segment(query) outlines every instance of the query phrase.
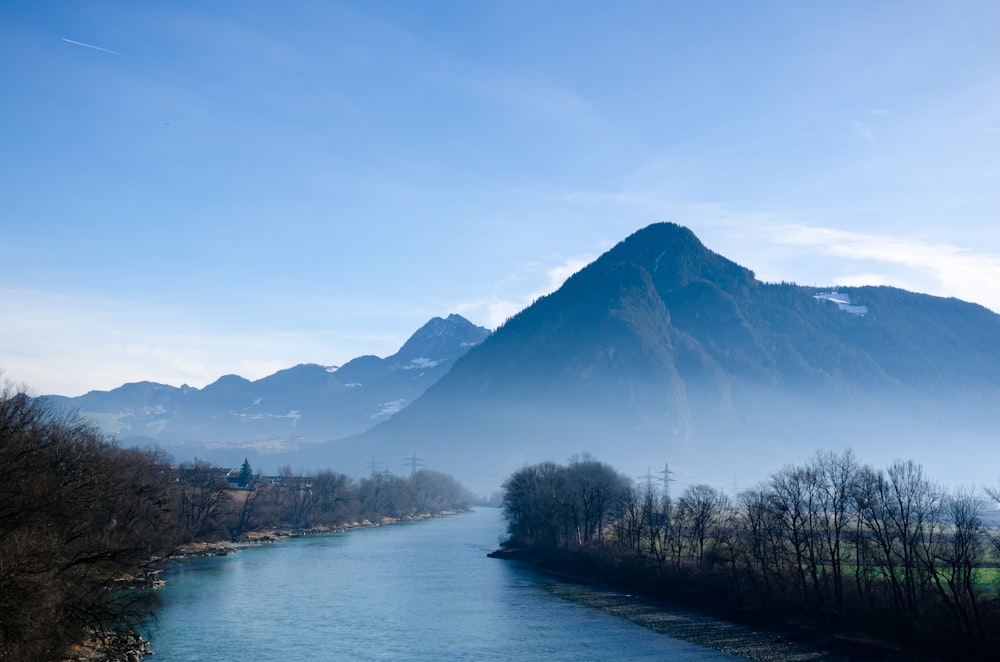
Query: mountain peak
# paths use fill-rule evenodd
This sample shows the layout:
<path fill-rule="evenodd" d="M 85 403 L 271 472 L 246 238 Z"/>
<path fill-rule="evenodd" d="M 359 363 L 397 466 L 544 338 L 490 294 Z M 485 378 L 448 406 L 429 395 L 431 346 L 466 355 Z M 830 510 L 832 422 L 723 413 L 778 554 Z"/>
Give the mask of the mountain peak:
<path fill-rule="evenodd" d="M 438 361 L 458 357 L 455 353 L 457 348 L 467 348 L 481 343 L 489 334 L 489 330 L 475 325 L 459 314 L 451 314 L 445 319 L 434 317 L 417 330 L 406 342 L 395 356 L 397 360 L 410 361 L 423 358 Z"/>
<path fill-rule="evenodd" d="M 602 270 L 619 263 L 634 263 L 648 270 L 656 287 L 662 293 L 674 291 L 695 282 L 708 282 L 716 284 L 725 289 L 744 287 L 753 282 L 755 277 L 753 272 L 706 248 L 690 229 L 673 223 L 665 222 L 650 225 L 637 231 L 619 243 L 591 265 Z"/>

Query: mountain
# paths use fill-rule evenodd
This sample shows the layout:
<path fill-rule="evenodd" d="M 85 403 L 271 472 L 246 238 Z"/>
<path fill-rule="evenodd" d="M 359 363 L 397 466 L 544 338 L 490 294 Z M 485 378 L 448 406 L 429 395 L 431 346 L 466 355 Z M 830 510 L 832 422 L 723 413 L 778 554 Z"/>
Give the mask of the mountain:
<path fill-rule="evenodd" d="M 387 357 L 361 356 L 338 368 L 304 363 L 255 381 L 228 374 L 201 389 L 186 386 L 176 387 L 149 382 L 129 383 L 110 391 L 93 391 L 78 397 L 45 396 L 55 405 L 76 409 L 126 445 L 158 444 L 181 460 L 197 457 L 227 464 L 238 464 L 247 455 L 253 460 L 272 454 L 285 454 L 307 444 L 356 434 L 386 419 L 407 406 L 450 369 L 455 360 L 489 336 L 489 331 L 454 313 L 445 319 L 433 318 L 413 334 L 395 355 Z"/>
<path fill-rule="evenodd" d="M 992 413 L 1000 401 L 1000 316 L 978 305 L 886 287 L 819 288 L 760 282 L 753 272 L 707 249 L 689 229 L 665 222 L 638 231 L 513 318 L 465 356 L 410 407 L 361 435 L 311 448 L 310 462 L 329 465 L 381 458 L 391 468 L 415 451 L 432 467 L 453 473 L 476 487 L 497 486 L 512 469 L 543 460 L 564 461 L 573 454 L 588 452 L 616 466 L 642 471 L 668 464 L 680 482 L 747 485 L 820 449 L 853 448 L 863 460 L 880 465 L 899 457 L 924 462 L 931 476 L 962 483 L 994 481 L 999 466 Z"/>

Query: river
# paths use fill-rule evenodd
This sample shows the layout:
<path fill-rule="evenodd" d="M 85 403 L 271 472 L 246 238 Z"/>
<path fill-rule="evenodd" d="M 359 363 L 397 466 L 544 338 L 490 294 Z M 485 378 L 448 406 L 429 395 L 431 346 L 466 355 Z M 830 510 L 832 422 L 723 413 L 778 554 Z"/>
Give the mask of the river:
<path fill-rule="evenodd" d="M 291 539 L 279 544 L 247 549 L 229 556 L 176 562 L 166 573 L 157 622 L 148 633 L 156 662 L 208 660 L 731 660 L 735 658 L 651 631 L 622 618 L 559 597 L 550 590 L 554 581 L 516 563 L 487 558 L 486 554 L 496 547 L 503 528 L 498 509 L 482 508 L 467 514 L 412 523 L 361 529 L 331 536 Z"/>

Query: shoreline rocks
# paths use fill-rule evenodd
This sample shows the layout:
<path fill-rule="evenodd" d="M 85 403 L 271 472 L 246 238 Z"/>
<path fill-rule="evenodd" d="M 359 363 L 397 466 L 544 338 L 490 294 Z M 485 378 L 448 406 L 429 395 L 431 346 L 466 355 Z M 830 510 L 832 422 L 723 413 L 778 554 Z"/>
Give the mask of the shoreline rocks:
<path fill-rule="evenodd" d="M 138 662 L 153 654 L 149 641 L 134 631 L 117 630 L 100 634 L 95 633 L 92 637 L 83 643 L 73 648 L 63 662 Z"/>

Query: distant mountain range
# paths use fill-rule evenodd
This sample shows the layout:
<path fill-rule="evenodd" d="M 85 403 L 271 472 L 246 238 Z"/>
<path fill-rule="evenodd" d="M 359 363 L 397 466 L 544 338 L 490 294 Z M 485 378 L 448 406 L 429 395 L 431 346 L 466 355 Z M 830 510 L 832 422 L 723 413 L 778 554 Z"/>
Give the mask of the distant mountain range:
<path fill-rule="evenodd" d="M 110 391 L 93 391 L 78 397 L 45 396 L 54 404 L 75 409 L 96 422 L 105 433 L 116 436 L 125 445 L 159 445 L 184 461 L 195 457 L 238 466 L 245 455 L 257 461 L 262 456 L 291 457 L 299 447 L 356 434 L 379 423 L 410 404 L 449 369 L 456 359 L 489 336 L 489 331 L 456 314 L 444 319 L 435 317 L 413 334 L 397 353 L 389 357 L 361 356 L 338 368 L 311 364 L 300 364 L 253 382 L 236 375 L 226 375 L 201 389 L 186 386 L 176 387 L 151 382 L 129 383 Z"/>
<path fill-rule="evenodd" d="M 622 469 L 638 473 L 669 468 L 678 483 L 708 482 L 718 487 L 749 486 L 787 463 L 804 461 L 814 450 L 852 447 L 863 460 L 880 466 L 896 458 L 918 460 L 932 478 L 955 483 L 995 483 L 1000 472 L 996 419 L 1000 406 L 1000 316 L 978 305 L 886 287 L 819 288 L 757 281 L 753 272 L 707 249 L 689 229 L 664 222 L 636 232 L 566 281 L 559 290 L 536 301 L 492 334 L 455 315 L 427 323 L 392 358 L 361 357 L 338 369 L 304 364 L 254 382 L 230 375 L 201 390 L 142 383 L 67 400 L 124 440 L 154 440 L 175 454 L 237 465 L 246 454 L 257 467 L 333 468 L 357 475 L 371 461 L 402 472 L 405 458 L 454 474 L 475 490 L 495 489 L 513 469 L 542 460 L 563 461 L 585 451 Z"/>
<path fill-rule="evenodd" d="M 817 288 L 760 282 L 751 271 L 705 248 L 690 230 L 674 224 L 655 224 L 632 235 L 566 281 L 563 287 L 519 313 L 463 358 L 410 407 L 359 436 L 313 448 L 312 461 L 326 464 L 372 457 L 394 462 L 415 450 L 432 466 L 463 476 L 473 485 L 499 484 L 508 472 L 530 462 L 565 459 L 586 451 L 621 468 L 662 470 L 667 462 L 679 482 L 709 482 L 721 487 L 744 486 L 817 450 L 852 447 L 863 460 L 881 465 L 896 458 L 920 460 L 932 477 L 955 482 L 994 482 L 1000 472 L 995 416 L 1000 409 L 1000 317 L 983 306 L 886 287 Z"/>

